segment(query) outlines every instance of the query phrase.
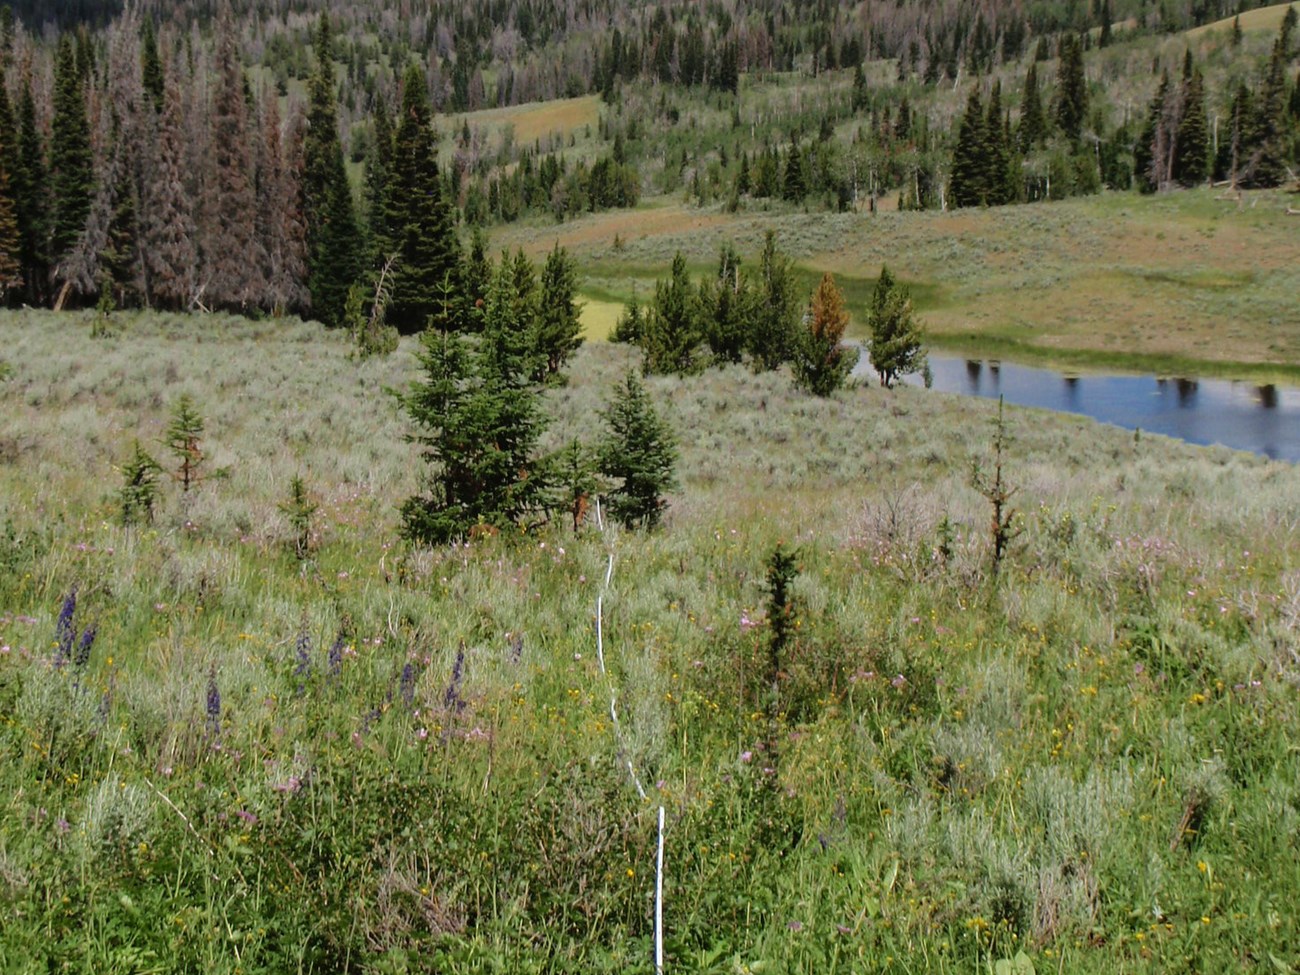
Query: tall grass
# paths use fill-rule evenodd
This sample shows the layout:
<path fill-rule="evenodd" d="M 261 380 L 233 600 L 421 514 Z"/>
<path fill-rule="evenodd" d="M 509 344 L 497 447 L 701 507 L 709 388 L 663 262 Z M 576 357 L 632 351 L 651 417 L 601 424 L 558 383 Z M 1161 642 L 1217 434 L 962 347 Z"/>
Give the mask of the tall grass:
<path fill-rule="evenodd" d="M 397 504 L 417 487 L 421 466 L 387 388 L 411 378 L 413 345 L 384 360 L 350 361 L 345 337 L 303 323 L 123 316 L 105 341 L 75 317 L 13 312 L 0 319 L 0 339 L 14 374 L 0 386 L 0 834 L 1 968 L 92 971 L 649 972 L 656 805 L 667 807 L 665 914 L 669 971 L 966 971 L 1024 950 L 1041 970 L 1159 972 L 1295 965 L 1300 933 L 1291 904 L 1300 879 L 1296 689 L 1300 684 L 1297 482 L 1291 467 L 1040 413 L 1012 410 L 1008 470 L 1023 531 L 993 581 L 984 500 L 968 483 L 971 460 L 988 458 L 991 406 L 914 389 L 857 388 L 820 401 L 794 394 L 789 376 L 727 369 L 694 379 L 650 378 L 649 390 L 682 439 L 681 485 L 658 534 L 620 533 L 616 582 L 603 607 L 610 678 L 600 676 L 592 631 L 609 539 L 558 523 L 517 538 L 487 537 L 440 549 L 412 549 L 399 542 Z M 157 442 L 182 391 L 204 416 L 210 478 L 187 494 L 167 485 L 153 526 L 119 524 L 115 472 L 133 438 Z M 568 385 L 548 391 L 552 447 L 584 435 L 632 353 L 597 343 L 579 353 Z M 798 553 L 793 639 L 782 665 L 775 740 L 764 701 L 766 565 L 778 541 Z M 279 505 L 296 473 L 317 493 L 316 537 L 304 561 Z M 75 585 L 77 627 L 98 627 L 85 668 L 54 665 L 57 616 Z M 608 682 L 618 686 L 623 749 L 610 726 Z M 634 759 L 648 799 L 629 786 L 624 758 Z"/>

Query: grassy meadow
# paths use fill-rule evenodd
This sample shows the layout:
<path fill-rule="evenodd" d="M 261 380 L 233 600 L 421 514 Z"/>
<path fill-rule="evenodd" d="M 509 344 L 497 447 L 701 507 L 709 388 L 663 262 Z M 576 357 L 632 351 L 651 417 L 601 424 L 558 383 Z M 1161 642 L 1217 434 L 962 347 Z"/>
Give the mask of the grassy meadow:
<path fill-rule="evenodd" d="M 413 378 L 413 339 L 390 358 L 353 362 L 345 336 L 298 322 L 118 314 L 110 337 L 91 340 L 89 317 L 9 311 L 0 325 L 0 969 L 17 972 L 650 972 L 656 808 L 667 809 L 664 891 L 667 970 L 685 972 L 971 972 L 1018 957 L 1041 972 L 1293 971 L 1300 962 L 1299 861 L 1300 489 L 1293 467 L 1042 413 L 1008 409 L 1014 540 L 999 573 L 991 569 L 988 502 L 971 486 L 971 464 L 990 469 L 993 407 L 918 389 L 854 388 L 822 401 L 795 393 L 788 376 L 731 368 L 688 379 L 652 378 L 648 388 L 681 440 L 680 482 L 662 530 L 649 535 L 561 522 L 439 549 L 412 548 L 398 538 L 397 504 L 418 487 L 421 464 L 388 389 Z M 168 465 L 160 439 L 183 392 L 204 416 L 202 481 L 188 493 L 165 483 L 152 525 L 122 526 L 117 492 L 134 439 Z M 580 350 L 568 385 L 549 391 L 549 446 L 598 435 L 600 407 L 633 359 L 628 349 L 597 342 Z M 773 666 L 765 575 L 777 544 L 796 552 L 792 636 Z M 296 475 L 315 501 L 307 558 L 299 559 L 286 503 Z M 800 259 L 831 251 L 832 234 L 796 219 Z M 1103 225 L 1104 200 L 1022 212 L 1026 221 L 1062 210 Z M 939 218 L 922 218 L 918 254 L 937 254 Z M 597 657 L 594 608 L 603 591 L 604 675 Z M 628 239 L 629 260 L 648 261 L 658 242 Z"/>

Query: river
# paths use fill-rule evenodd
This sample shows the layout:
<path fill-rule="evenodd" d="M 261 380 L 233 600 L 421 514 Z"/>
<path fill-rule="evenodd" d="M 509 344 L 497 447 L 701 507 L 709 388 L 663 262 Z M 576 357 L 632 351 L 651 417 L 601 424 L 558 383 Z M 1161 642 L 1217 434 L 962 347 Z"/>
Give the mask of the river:
<path fill-rule="evenodd" d="M 1200 445 L 1219 444 L 1294 463 L 1300 461 L 1300 388 L 1215 379 L 1162 378 L 1152 375 L 1065 374 L 1045 369 L 992 360 L 985 361 L 931 353 L 929 357 L 934 390 L 987 398 L 1002 396 L 1007 403 L 1079 414 L 1125 428 L 1161 433 Z M 873 376 L 864 352 L 856 373 L 864 378 Z M 919 382 L 919 377 L 909 377 L 909 382 Z"/>

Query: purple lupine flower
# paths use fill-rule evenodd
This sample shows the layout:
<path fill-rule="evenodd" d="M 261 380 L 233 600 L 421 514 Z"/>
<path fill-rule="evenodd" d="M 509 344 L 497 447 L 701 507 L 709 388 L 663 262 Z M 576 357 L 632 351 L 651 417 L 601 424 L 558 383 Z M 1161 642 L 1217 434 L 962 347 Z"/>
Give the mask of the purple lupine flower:
<path fill-rule="evenodd" d="M 343 633 L 340 632 L 331 647 L 328 653 L 328 672 L 330 677 L 334 678 L 338 677 L 341 671 L 341 665 L 345 643 Z"/>
<path fill-rule="evenodd" d="M 219 737 L 221 709 L 222 705 L 220 692 L 215 677 L 215 666 L 209 672 L 206 700 L 206 710 L 208 725 L 208 730 L 211 737 Z"/>
<path fill-rule="evenodd" d="M 459 711 L 463 710 L 465 703 L 460 694 L 460 689 L 463 677 L 465 653 L 463 645 L 459 650 L 454 663 L 451 680 L 444 694 L 444 705 L 447 709 Z"/>
<path fill-rule="evenodd" d="M 60 669 L 71 656 L 75 634 L 74 619 L 77 601 L 77 587 L 73 586 L 65 597 L 62 607 L 56 622 L 56 651 L 54 659 L 54 666 Z"/>
<path fill-rule="evenodd" d="M 411 707 L 414 699 L 416 677 L 414 664 L 409 661 L 403 667 L 400 680 L 400 694 L 402 702 Z"/>
<path fill-rule="evenodd" d="M 84 670 L 89 661 L 91 649 L 96 638 L 97 626 L 93 624 L 83 632 L 74 654 L 73 661 L 74 667 L 78 670 Z"/>
<path fill-rule="evenodd" d="M 296 644 L 296 663 L 293 675 L 300 680 L 304 679 L 310 674 L 311 664 L 310 656 L 312 643 L 310 635 L 304 627 L 300 632 Z"/>

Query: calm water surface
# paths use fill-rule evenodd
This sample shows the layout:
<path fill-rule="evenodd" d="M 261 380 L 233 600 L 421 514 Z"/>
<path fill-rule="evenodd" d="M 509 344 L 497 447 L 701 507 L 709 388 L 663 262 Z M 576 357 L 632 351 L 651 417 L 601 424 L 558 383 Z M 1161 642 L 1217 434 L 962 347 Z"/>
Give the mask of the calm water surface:
<path fill-rule="evenodd" d="M 987 398 L 1003 396 L 1008 403 L 1080 414 L 1118 426 L 1169 435 L 1200 445 L 1218 444 L 1292 462 L 1300 462 L 1300 388 L 1223 380 L 1165 379 L 1150 375 L 1066 375 L 1050 370 L 994 361 L 984 361 L 930 354 L 935 390 Z"/>

